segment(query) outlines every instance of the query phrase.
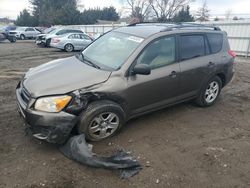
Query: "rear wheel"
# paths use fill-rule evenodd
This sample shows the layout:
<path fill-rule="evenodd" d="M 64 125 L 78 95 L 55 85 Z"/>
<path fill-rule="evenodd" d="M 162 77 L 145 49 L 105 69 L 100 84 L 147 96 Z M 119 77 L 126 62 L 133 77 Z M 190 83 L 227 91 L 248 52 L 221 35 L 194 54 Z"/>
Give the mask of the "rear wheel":
<path fill-rule="evenodd" d="M 90 104 L 84 112 L 81 117 L 80 123 L 78 127 L 79 133 L 85 133 L 85 135 L 88 140 L 95 141 L 99 141 L 112 136 L 116 134 L 120 128 L 124 125 L 125 119 L 125 115 L 123 109 L 117 104 L 113 102 L 109 101 L 98 101 Z"/>
<path fill-rule="evenodd" d="M 74 50 L 74 46 L 71 44 L 66 44 L 64 48 L 66 52 L 72 52 Z"/>
<path fill-rule="evenodd" d="M 207 83 L 202 89 L 199 95 L 196 100 L 196 102 L 199 106 L 206 107 L 213 105 L 217 100 L 220 94 L 222 86 L 222 82 L 220 78 L 217 76 L 213 77 L 215 78 L 210 79 Z"/>

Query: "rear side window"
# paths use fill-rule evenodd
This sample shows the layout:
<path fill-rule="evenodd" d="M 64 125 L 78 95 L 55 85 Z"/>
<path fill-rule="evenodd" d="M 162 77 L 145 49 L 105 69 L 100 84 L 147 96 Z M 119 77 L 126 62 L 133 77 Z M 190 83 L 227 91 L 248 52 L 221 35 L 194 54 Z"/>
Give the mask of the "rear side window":
<path fill-rule="evenodd" d="M 206 55 L 205 54 L 205 43 L 204 36 L 202 35 L 182 35 L 184 36 L 180 36 L 180 46 L 181 60 L 186 60 L 198 57 Z"/>
<path fill-rule="evenodd" d="M 222 48 L 223 40 L 223 36 L 222 34 L 212 33 L 208 33 L 207 36 L 211 49 L 211 53 L 218 53 Z"/>

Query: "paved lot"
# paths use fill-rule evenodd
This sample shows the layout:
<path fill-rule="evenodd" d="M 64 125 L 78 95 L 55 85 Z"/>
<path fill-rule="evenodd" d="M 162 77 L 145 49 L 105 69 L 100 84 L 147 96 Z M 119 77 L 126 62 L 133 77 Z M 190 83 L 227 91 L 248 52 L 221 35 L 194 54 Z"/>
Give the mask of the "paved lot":
<path fill-rule="evenodd" d="M 76 187 L 104 187 L 108 188 L 136 187 L 250 187 L 250 181 L 250 64 L 250 60 L 242 59 L 237 59 L 236 74 L 233 81 L 224 89 L 218 102 L 215 106 L 208 108 L 199 108 L 190 103 L 182 104 L 141 117 L 131 121 L 123 128 L 120 134 L 103 142 L 94 143 L 94 152 L 102 154 L 110 154 L 118 148 L 122 148 L 133 153 L 144 166 L 149 160 L 150 166 L 145 168 L 136 176 L 127 180 L 122 180 L 113 172 L 101 169 L 95 169 L 83 166 L 69 160 L 60 154 L 56 146 L 41 142 L 29 136 L 25 136 L 24 127 L 17 111 L 15 96 L 15 87 L 25 71 L 32 67 L 39 65 L 54 59 L 66 57 L 72 55 L 58 50 L 38 47 L 31 41 L 24 41 L 13 44 L 7 43 L 0 43 L 0 141 L 0 187 L 63 187 L 67 188 Z"/>

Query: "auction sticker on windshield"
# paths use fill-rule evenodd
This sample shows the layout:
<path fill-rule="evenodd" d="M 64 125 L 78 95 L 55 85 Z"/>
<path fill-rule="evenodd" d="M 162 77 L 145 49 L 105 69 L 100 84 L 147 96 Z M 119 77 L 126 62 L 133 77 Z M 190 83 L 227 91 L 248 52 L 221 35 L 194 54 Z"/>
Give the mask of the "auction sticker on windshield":
<path fill-rule="evenodd" d="M 129 36 L 128 39 L 129 40 L 139 43 L 141 43 L 144 39 L 139 37 L 133 36 Z"/>

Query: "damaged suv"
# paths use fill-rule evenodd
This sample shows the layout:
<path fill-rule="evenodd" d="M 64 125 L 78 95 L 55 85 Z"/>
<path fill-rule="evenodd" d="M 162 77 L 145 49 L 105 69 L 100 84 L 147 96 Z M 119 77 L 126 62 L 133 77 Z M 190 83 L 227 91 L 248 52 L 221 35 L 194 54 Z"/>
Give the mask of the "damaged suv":
<path fill-rule="evenodd" d="M 185 101 L 193 99 L 201 106 L 205 107 L 213 105 L 217 100 L 222 88 L 232 79 L 235 54 L 230 49 L 226 33 L 215 27 L 191 24 L 155 24 L 136 24 L 116 29 L 107 33 L 92 43 L 79 54 L 75 56 L 50 62 L 29 70 L 22 81 L 17 85 L 16 94 L 20 112 L 31 129 L 35 137 L 53 143 L 64 143 L 74 127 L 80 133 L 85 133 L 87 140 L 98 141 L 114 135 L 128 120 L 134 117 L 157 110 Z"/>

